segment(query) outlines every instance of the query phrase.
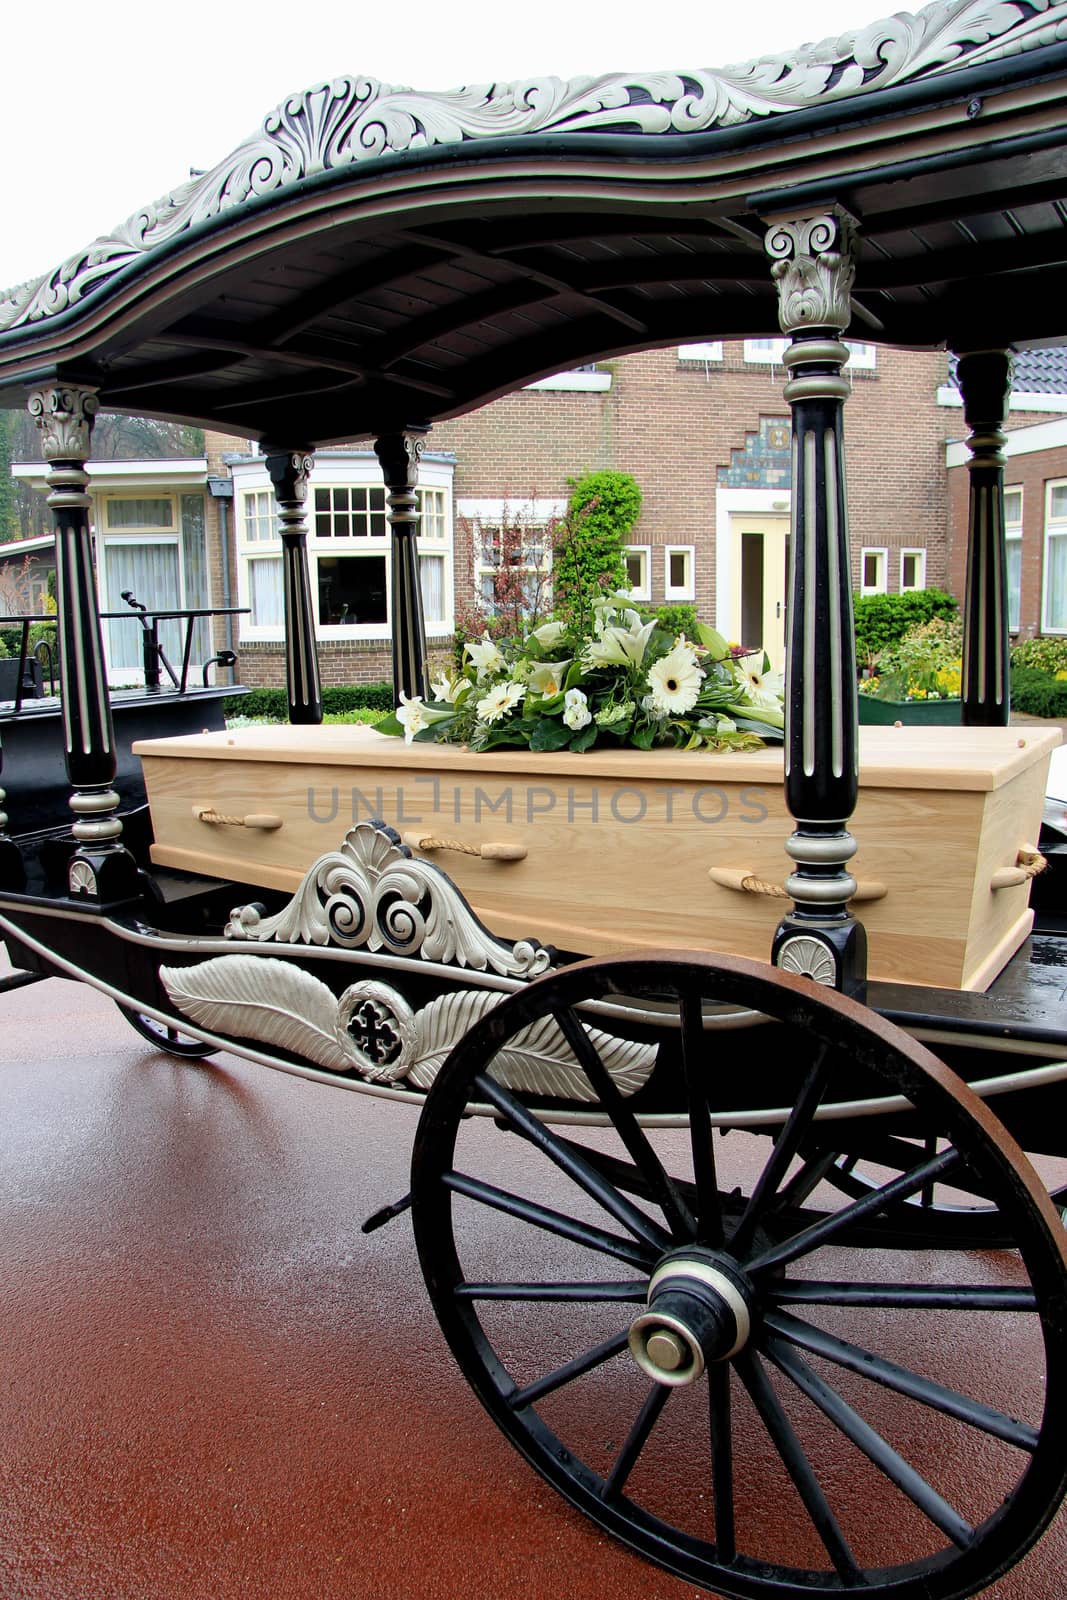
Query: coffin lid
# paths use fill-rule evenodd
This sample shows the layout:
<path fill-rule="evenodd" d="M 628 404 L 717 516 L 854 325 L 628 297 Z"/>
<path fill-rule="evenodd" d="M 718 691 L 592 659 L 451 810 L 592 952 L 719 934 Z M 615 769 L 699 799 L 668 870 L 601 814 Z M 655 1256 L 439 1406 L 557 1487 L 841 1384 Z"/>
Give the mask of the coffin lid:
<path fill-rule="evenodd" d="M 347 441 L 458 415 L 544 375 L 632 351 L 683 342 L 778 335 L 777 302 L 763 246 L 767 218 L 843 207 L 858 220 L 862 242 L 849 337 L 907 347 L 998 348 L 1061 343 L 1067 297 L 1067 0 L 943 0 L 838 37 L 734 67 L 485 85 L 426 95 L 354 75 L 315 85 L 270 111 L 259 130 L 209 172 L 188 181 L 46 275 L 0 296 L 0 405 L 23 405 L 27 388 L 55 379 L 98 386 L 102 408 L 184 420 L 287 446 Z"/>

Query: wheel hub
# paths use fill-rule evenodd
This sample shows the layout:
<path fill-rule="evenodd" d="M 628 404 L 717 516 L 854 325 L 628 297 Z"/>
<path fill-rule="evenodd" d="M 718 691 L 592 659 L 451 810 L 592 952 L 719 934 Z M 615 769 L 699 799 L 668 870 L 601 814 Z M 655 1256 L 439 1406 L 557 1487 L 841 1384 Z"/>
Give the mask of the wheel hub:
<path fill-rule="evenodd" d="M 695 1247 L 664 1258 L 650 1279 L 646 1307 L 634 1320 L 629 1331 L 629 1349 L 638 1366 L 655 1381 L 668 1386 L 683 1386 L 699 1378 L 709 1363 L 728 1359 L 743 1348 L 751 1332 L 752 1312 L 749 1287 L 735 1265 L 726 1258 Z"/>

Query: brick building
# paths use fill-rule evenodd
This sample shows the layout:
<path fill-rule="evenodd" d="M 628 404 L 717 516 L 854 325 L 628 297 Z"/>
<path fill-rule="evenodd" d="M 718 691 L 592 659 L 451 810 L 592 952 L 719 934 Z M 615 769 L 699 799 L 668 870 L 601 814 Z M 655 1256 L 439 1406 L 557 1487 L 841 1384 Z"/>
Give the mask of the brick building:
<path fill-rule="evenodd" d="M 607 467 L 632 473 L 643 492 L 643 508 L 626 555 L 633 595 L 651 604 L 688 602 L 725 634 L 781 658 L 791 486 L 789 414 L 783 398 L 782 340 L 766 339 L 659 348 L 544 380 L 434 429 L 426 441 L 419 484 L 423 594 L 430 650 L 448 645 L 458 607 L 491 602 L 497 530 L 505 519 L 522 523 L 531 572 L 550 584 L 551 526 L 567 506 L 568 480 Z M 281 557 L 271 488 L 262 456 L 246 441 L 208 433 L 204 458 L 182 463 L 104 463 L 91 467 L 102 609 L 118 609 L 123 587 L 150 603 L 247 607 L 249 614 L 215 623 L 213 647 L 237 649 L 239 679 L 250 684 L 283 684 Z M 948 441 L 965 430 L 944 355 L 855 344 L 848 368 L 854 388 L 845 411 L 854 588 L 861 594 L 943 586 L 962 596 L 966 545 L 966 449 Z M 390 674 L 389 561 L 384 489 L 375 453 L 364 445 L 318 452 L 308 513 L 308 551 L 323 683 L 376 681 Z M 1042 496 L 1063 515 L 1054 480 L 1067 478 L 1067 434 L 1051 443 L 1057 412 L 1067 413 L 1067 366 L 1058 351 L 1019 357 L 1009 443 L 1009 550 L 1024 634 L 1061 615 L 1043 599 L 1057 584 Z M 128 678 L 136 669 L 133 630 L 110 626 L 112 672 Z M 43 468 L 24 465 L 17 474 L 43 487 Z M 196 653 L 208 654 L 206 631 Z"/>

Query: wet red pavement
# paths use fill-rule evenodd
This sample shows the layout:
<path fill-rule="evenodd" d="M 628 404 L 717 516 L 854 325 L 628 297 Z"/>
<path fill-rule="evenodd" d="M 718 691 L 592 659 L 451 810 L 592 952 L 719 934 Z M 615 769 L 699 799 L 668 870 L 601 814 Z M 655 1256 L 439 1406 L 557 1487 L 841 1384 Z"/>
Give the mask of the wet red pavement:
<path fill-rule="evenodd" d="M 224 1056 L 207 1065 L 171 1062 L 138 1039 L 104 997 L 56 979 L 0 997 L 0 1600 L 445 1600 L 605 1600 L 677 1600 L 699 1592 L 630 1556 L 555 1498 L 495 1431 L 455 1370 L 430 1313 L 406 1219 L 368 1238 L 358 1231 L 365 1214 L 404 1192 L 414 1118 L 379 1101 L 301 1082 Z M 1063 1515 L 1020 1567 L 986 1591 L 993 1600 L 1064 1600 L 1067 1524 Z"/>

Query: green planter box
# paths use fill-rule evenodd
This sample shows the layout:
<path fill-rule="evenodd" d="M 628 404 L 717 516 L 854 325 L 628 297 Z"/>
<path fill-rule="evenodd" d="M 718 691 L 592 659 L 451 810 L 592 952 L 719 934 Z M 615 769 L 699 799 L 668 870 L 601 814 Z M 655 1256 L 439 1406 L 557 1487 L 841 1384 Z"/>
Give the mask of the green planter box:
<path fill-rule="evenodd" d="M 873 696 L 859 694 L 859 724 L 864 725 L 892 725 L 898 722 L 908 725 L 960 725 L 962 701 L 957 699 L 901 701 L 881 699 Z"/>

